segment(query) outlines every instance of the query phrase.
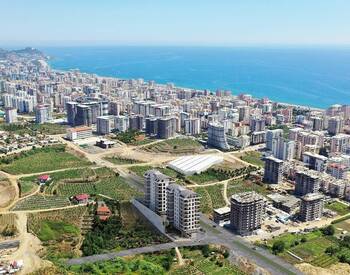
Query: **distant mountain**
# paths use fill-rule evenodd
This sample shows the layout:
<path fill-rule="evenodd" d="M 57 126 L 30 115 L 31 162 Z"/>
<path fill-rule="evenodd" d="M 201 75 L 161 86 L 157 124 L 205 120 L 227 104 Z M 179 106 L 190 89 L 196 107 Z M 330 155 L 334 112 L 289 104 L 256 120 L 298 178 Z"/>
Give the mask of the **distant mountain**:
<path fill-rule="evenodd" d="M 0 48 L 0 59 L 14 58 L 18 57 L 18 58 L 22 57 L 23 58 L 28 58 L 45 59 L 45 61 L 48 57 L 43 53 L 37 49 L 30 47 L 25 47 L 27 48 L 16 50 L 5 50 Z"/>

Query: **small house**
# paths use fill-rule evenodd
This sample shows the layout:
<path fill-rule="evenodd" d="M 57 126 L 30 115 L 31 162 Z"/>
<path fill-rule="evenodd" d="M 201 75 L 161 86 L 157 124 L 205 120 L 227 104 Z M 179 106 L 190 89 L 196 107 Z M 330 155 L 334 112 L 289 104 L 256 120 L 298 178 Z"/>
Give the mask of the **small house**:
<path fill-rule="evenodd" d="M 108 219 L 112 214 L 111 210 L 107 207 L 109 206 L 103 205 L 99 205 L 97 209 L 96 214 L 102 222 L 103 221 L 104 221 Z"/>
<path fill-rule="evenodd" d="M 88 203 L 88 201 L 90 197 L 88 194 L 78 194 L 80 195 L 75 195 L 73 199 L 75 199 L 73 200 L 79 204 L 84 204 Z"/>
<path fill-rule="evenodd" d="M 45 175 L 41 175 L 38 177 L 38 181 L 40 185 L 44 185 L 45 184 L 51 179 L 50 176 L 51 175 L 46 174 Z"/>

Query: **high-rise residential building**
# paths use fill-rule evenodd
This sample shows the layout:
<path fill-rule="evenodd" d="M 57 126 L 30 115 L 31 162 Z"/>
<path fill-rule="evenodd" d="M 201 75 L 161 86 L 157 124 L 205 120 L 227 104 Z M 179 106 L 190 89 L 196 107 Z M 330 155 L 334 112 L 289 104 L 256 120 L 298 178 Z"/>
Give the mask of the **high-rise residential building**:
<path fill-rule="evenodd" d="M 185 119 L 184 122 L 184 126 L 185 134 L 192 135 L 199 135 L 201 133 L 200 120 L 199 118 L 191 118 L 189 119 Z"/>
<path fill-rule="evenodd" d="M 301 203 L 300 208 L 299 219 L 304 222 L 318 220 L 322 217 L 324 202 L 324 197 L 322 194 L 318 193 L 309 193 L 301 198 Z"/>
<path fill-rule="evenodd" d="M 129 118 L 126 116 L 115 116 L 114 121 L 114 126 L 116 130 L 120 132 L 124 132 L 128 130 L 129 126 Z"/>
<path fill-rule="evenodd" d="M 169 118 L 162 118 L 158 119 L 158 138 L 163 139 L 167 139 L 171 137 L 175 136 L 176 128 L 176 123 L 175 118 L 171 117 L 167 117 Z"/>
<path fill-rule="evenodd" d="M 324 128 L 324 119 L 321 117 L 311 117 L 310 119 L 312 123 L 312 130 L 315 131 L 322 131 Z"/>
<path fill-rule="evenodd" d="M 140 115 L 133 115 L 129 116 L 129 128 L 133 130 L 136 130 L 141 131 L 143 129 L 144 125 L 144 116 Z"/>
<path fill-rule="evenodd" d="M 303 196 L 309 193 L 316 193 L 318 192 L 320 187 L 319 176 L 313 171 L 305 169 L 306 170 L 300 170 L 296 171 L 295 176 L 295 195 L 302 196 Z"/>
<path fill-rule="evenodd" d="M 229 144 L 228 144 L 225 132 L 225 130 L 224 126 L 218 123 L 209 123 L 208 128 L 208 137 L 207 144 L 211 146 L 225 150 L 229 150 L 230 148 Z"/>
<path fill-rule="evenodd" d="M 250 106 L 238 106 L 239 116 L 239 121 L 248 122 L 249 122 L 250 112 Z"/>
<path fill-rule="evenodd" d="M 331 140 L 331 153 L 338 153 L 345 152 L 345 150 L 349 147 L 350 143 L 350 135 L 344 134 L 339 134 L 337 135 L 332 137 Z"/>
<path fill-rule="evenodd" d="M 283 138 L 276 138 L 278 139 L 273 139 L 272 144 L 272 152 L 275 157 L 280 159 L 283 160 L 291 160 L 294 158 L 295 154 L 295 142 L 293 141 L 286 140 Z"/>
<path fill-rule="evenodd" d="M 51 120 L 51 114 L 50 110 L 49 105 L 37 105 L 35 111 L 35 113 L 36 123 L 41 124 L 45 123 Z"/>
<path fill-rule="evenodd" d="M 303 161 L 306 166 L 310 169 L 315 170 L 321 172 L 325 171 L 326 169 L 327 162 L 328 158 L 322 155 L 317 154 L 310 152 L 305 152 L 303 155 Z"/>
<path fill-rule="evenodd" d="M 157 170 L 148 170 L 144 175 L 145 186 L 146 190 L 145 195 L 145 202 L 146 206 L 159 215 L 166 215 L 167 211 L 167 188 L 169 184 L 173 183 L 171 178 L 163 174 Z"/>
<path fill-rule="evenodd" d="M 18 121 L 17 118 L 17 109 L 15 108 L 7 107 L 9 108 L 5 108 L 5 122 L 9 124 L 14 123 L 16 123 Z"/>
<path fill-rule="evenodd" d="M 344 121 L 342 117 L 337 116 L 335 117 L 331 117 L 328 121 L 328 130 L 329 134 L 334 135 L 336 135 L 342 132 L 344 125 Z"/>
<path fill-rule="evenodd" d="M 281 129 L 275 129 L 273 130 L 268 130 L 266 133 L 266 148 L 271 151 L 272 151 L 273 147 L 273 140 L 275 139 L 282 138 L 283 136 L 283 130 Z"/>
<path fill-rule="evenodd" d="M 93 124 L 92 113 L 91 107 L 86 105 L 78 104 L 76 107 L 76 114 L 75 121 L 75 125 L 79 126 L 81 125 L 90 126 Z"/>
<path fill-rule="evenodd" d="M 97 119 L 96 129 L 98 134 L 102 135 L 106 135 L 110 134 L 113 128 L 114 122 L 114 117 L 112 116 L 98 116 Z"/>
<path fill-rule="evenodd" d="M 253 231 L 261 228 L 261 226 L 265 212 L 266 204 L 264 197 L 253 191 L 251 192 L 245 192 L 236 194 L 232 196 L 230 200 L 231 204 L 231 215 L 230 222 L 232 229 L 236 232 L 241 235 L 250 235 Z"/>
<path fill-rule="evenodd" d="M 189 236 L 199 231 L 200 227 L 199 223 L 200 213 L 200 198 L 197 193 L 184 187 L 177 184 L 170 184 L 167 188 L 167 218 L 171 226 L 180 231 L 183 236 Z"/>
<path fill-rule="evenodd" d="M 157 136 L 158 134 L 158 118 L 156 117 L 147 117 L 145 121 L 146 126 L 145 129 L 146 134 L 150 136 Z"/>
<path fill-rule="evenodd" d="M 110 102 L 109 105 L 110 114 L 117 116 L 119 116 L 120 115 L 122 111 L 122 107 L 120 103 L 118 102 Z"/>
<path fill-rule="evenodd" d="M 283 161 L 272 156 L 270 156 L 265 158 L 264 175 L 264 179 L 263 177 L 264 182 L 271 184 L 276 184 L 280 183 L 282 179 Z"/>
<path fill-rule="evenodd" d="M 250 119 L 250 131 L 253 132 L 258 132 L 265 131 L 265 126 L 266 122 L 264 118 L 256 117 L 254 117 Z"/>
<path fill-rule="evenodd" d="M 69 125 L 74 126 L 75 126 L 76 122 L 77 108 L 78 103 L 76 102 L 68 102 L 66 103 L 67 117 L 67 121 Z"/>

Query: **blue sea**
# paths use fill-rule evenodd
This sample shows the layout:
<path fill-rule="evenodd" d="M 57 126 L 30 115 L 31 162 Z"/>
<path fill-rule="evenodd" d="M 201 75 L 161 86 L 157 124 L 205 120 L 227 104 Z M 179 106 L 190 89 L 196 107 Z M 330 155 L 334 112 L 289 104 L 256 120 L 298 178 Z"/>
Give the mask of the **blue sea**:
<path fill-rule="evenodd" d="M 109 76 L 121 78 L 141 78 L 165 84 L 171 82 L 180 87 L 215 90 L 220 89 L 231 90 L 233 94 L 248 93 L 256 97 L 267 97 L 273 100 L 277 101 L 323 108 L 335 103 L 344 104 L 350 104 L 350 48 L 324 48 L 320 47 L 310 48 L 265 48 L 249 47 L 245 48 L 195 47 L 163 47 L 113 46 L 97 47 L 51 47 L 41 48 L 44 52 L 52 57 L 50 64 L 55 69 L 65 70 L 79 68 L 82 72 L 95 73 L 102 76 Z"/>

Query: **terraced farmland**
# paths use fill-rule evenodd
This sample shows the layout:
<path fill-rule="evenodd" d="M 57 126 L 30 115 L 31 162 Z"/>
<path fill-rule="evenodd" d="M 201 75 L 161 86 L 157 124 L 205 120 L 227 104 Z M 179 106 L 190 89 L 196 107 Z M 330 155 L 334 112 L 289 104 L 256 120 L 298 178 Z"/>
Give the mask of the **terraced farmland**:
<path fill-rule="evenodd" d="M 79 194 L 85 193 L 93 195 L 101 194 L 118 200 L 130 200 L 132 196 L 136 194 L 137 192 L 125 182 L 122 178 L 118 177 L 112 177 L 110 178 L 104 178 L 95 182 L 63 183 L 58 184 L 55 189 L 56 193 L 60 196 L 69 197 Z"/>
<path fill-rule="evenodd" d="M 71 153 L 67 151 L 65 146 L 59 145 L 48 147 L 37 149 L 32 149 L 32 150 L 20 153 L 17 157 L 6 157 L 2 159 L 2 164 L 0 165 L 0 169 L 8 173 L 13 174 L 25 174 L 48 171 L 61 169 L 78 167 L 87 166 L 91 164 L 86 160 Z"/>
<path fill-rule="evenodd" d="M 58 208 L 67 206 L 71 205 L 70 202 L 67 197 L 55 196 L 34 195 L 19 201 L 12 209 L 14 211 L 36 210 L 41 209 L 47 209 Z"/>

